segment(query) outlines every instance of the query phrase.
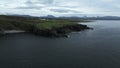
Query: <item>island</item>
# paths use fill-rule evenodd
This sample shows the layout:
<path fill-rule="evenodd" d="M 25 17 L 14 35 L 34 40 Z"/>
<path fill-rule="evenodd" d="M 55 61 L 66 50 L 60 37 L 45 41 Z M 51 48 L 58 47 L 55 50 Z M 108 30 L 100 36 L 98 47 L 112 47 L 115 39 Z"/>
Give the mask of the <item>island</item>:
<path fill-rule="evenodd" d="M 0 36 L 4 35 L 8 33 L 15 33 L 28 32 L 38 35 L 48 37 L 67 37 L 68 34 L 75 31 L 76 32 L 81 31 L 87 29 L 92 29 L 86 25 L 78 24 L 81 22 L 89 22 L 84 20 L 79 20 L 75 21 L 77 20 L 63 19 L 42 19 L 38 17 L 26 17 L 18 16 L 14 16 L 0 15 Z"/>

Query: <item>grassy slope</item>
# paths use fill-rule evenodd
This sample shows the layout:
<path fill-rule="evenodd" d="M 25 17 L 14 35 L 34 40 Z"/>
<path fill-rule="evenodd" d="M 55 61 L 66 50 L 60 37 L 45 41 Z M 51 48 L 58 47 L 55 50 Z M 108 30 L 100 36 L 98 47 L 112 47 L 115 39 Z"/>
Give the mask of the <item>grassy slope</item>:
<path fill-rule="evenodd" d="M 0 15 L 0 29 L 9 30 L 16 29 L 29 30 L 33 27 L 39 29 L 51 29 L 55 27 L 55 28 L 60 27 L 67 25 L 72 25 L 77 24 L 74 22 L 79 22 L 81 21 L 66 20 L 61 20 L 57 19 L 51 20 L 42 20 L 38 18 L 30 18 L 20 17 L 8 16 Z M 81 22 L 86 22 L 87 21 L 83 21 L 83 19 Z"/>
<path fill-rule="evenodd" d="M 21 29 L 26 30 L 30 28 L 31 23 L 27 23 L 27 19 L 21 18 L 17 17 L 19 18 L 16 17 L 6 16 L 0 16 L 0 29 L 8 30 L 17 29 Z"/>
<path fill-rule="evenodd" d="M 35 26 L 39 29 L 50 29 L 60 27 L 64 27 L 62 26 L 77 24 L 72 22 L 73 21 L 61 20 L 49 20 L 47 21 L 45 22 L 47 23 L 39 23 Z"/>

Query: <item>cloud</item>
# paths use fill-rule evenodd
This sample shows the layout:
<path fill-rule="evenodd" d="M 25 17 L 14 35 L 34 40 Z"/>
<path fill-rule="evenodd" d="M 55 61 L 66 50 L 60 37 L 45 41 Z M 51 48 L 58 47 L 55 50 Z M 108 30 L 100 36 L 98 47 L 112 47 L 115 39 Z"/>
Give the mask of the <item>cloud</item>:
<path fill-rule="evenodd" d="M 27 5 L 35 5 L 40 4 L 45 5 L 49 5 L 53 4 L 54 0 L 35 0 L 33 1 L 29 0 L 24 3 Z"/>
<path fill-rule="evenodd" d="M 32 15 L 36 15 L 38 16 L 50 14 L 58 16 L 65 15 L 69 15 L 67 16 L 73 15 L 77 15 L 75 16 L 79 15 L 78 16 L 83 14 L 84 16 L 84 14 L 91 15 L 115 15 L 120 16 L 120 4 L 119 6 L 120 1 L 118 0 L 98 0 L 100 1 L 96 0 L 0 0 L 0 13 L 12 13 L 10 14 L 17 12 L 15 13 L 19 13 L 23 14 L 21 13 L 28 15 L 26 14 Z"/>
<path fill-rule="evenodd" d="M 51 4 L 55 1 L 53 0 L 38 0 L 36 3 L 48 4 Z"/>
<path fill-rule="evenodd" d="M 42 6 L 24 6 L 22 7 L 17 7 L 14 9 L 38 9 L 36 10 L 43 8 Z"/>
<path fill-rule="evenodd" d="M 18 6 L 13 9 L 37 9 L 38 10 L 44 7 L 44 5 L 39 3 L 38 4 L 34 2 L 27 0 L 29 1 L 24 2 L 24 5 L 22 6 Z"/>
<path fill-rule="evenodd" d="M 50 11 L 61 13 L 66 13 L 70 12 L 77 13 L 81 13 L 78 11 L 67 9 L 50 9 Z"/>

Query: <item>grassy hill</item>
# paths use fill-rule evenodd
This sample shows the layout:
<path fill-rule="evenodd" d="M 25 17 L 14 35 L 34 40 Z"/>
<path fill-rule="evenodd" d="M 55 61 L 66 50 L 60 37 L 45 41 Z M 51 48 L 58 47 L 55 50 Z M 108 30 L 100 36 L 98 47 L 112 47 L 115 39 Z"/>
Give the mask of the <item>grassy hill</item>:
<path fill-rule="evenodd" d="M 81 28 L 78 28 L 74 27 L 77 23 L 78 22 L 84 22 L 82 21 L 84 20 L 78 21 L 72 20 L 62 19 L 42 19 L 35 17 L 25 17 L 11 16 L 0 15 L 0 30 L 4 31 L 7 30 L 22 30 L 35 32 L 39 32 L 41 30 L 46 30 L 44 31 L 45 33 L 47 29 L 47 32 L 49 29 L 49 33 L 53 31 L 50 30 L 56 29 L 56 33 L 61 31 L 60 29 L 58 32 L 58 29 L 64 27 L 63 32 L 64 31 L 67 29 L 67 30 L 70 29 L 69 30 L 74 28 L 79 29 Z M 80 26 L 77 26 L 77 27 L 81 26 L 79 27 L 83 27 L 82 25 L 78 25 Z M 68 28 L 64 28 L 67 26 L 69 26 L 69 28 Z M 87 21 L 83 21 L 85 22 L 87 22 Z M 85 25 L 84 28 L 85 27 L 86 27 Z M 70 27 L 71 26 L 73 27 Z"/>
<path fill-rule="evenodd" d="M 38 18 L 34 18 L 24 17 L 10 16 L 0 15 L 0 29 L 9 30 L 15 29 L 19 29 L 28 30 L 32 28 L 30 27 L 34 27 L 33 26 L 40 29 L 50 29 L 54 27 L 62 27 L 66 25 L 72 25 L 77 23 L 75 22 L 81 22 L 82 21 L 83 23 L 82 19 L 81 21 L 65 20 L 59 19 L 53 19 L 51 20 L 47 19 L 49 20 L 45 20 Z"/>

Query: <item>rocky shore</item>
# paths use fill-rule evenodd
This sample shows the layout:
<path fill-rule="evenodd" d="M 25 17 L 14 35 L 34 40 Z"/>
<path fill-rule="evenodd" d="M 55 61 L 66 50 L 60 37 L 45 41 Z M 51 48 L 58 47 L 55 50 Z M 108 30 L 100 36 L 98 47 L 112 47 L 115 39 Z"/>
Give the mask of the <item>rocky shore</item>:
<path fill-rule="evenodd" d="M 23 33 L 27 31 L 19 30 L 0 30 L 0 36 L 7 35 L 5 34 L 10 34 Z"/>
<path fill-rule="evenodd" d="M 74 24 L 76 25 L 69 25 L 57 28 L 47 29 L 42 29 L 44 30 L 40 29 L 33 29 L 32 32 L 37 35 L 49 37 L 67 37 L 68 35 L 68 33 L 72 32 L 76 32 L 81 31 L 87 29 L 92 29 L 90 28 L 86 25 L 78 24 Z"/>
<path fill-rule="evenodd" d="M 86 25 L 79 24 L 77 23 L 87 22 L 86 20 L 80 20 L 82 19 L 78 20 L 64 19 L 49 19 L 43 20 L 39 18 L 34 17 L 32 18 L 23 17 L 13 16 L 0 15 L 0 36 L 7 34 L 20 33 L 22 33 L 26 31 L 26 32 L 30 32 L 34 34 L 41 35 L 39 36 L 54 37 L 67 37 L 70 32 L 74 32 L 81 31 L 87 29 L 91 29 Z"/>
<path fill-rule="evenodd" d="M 0 36 L 4 35 L 4 30 L 0 28 Z"/>
<path fill-rule="evenodd" d="M 37 35 L 48 37 L 68 37 L 68 34 L 72 32 L 77 32 L 87 29 L 92 29 L 90 28 L 86 25 L 79 24 L 75 24 L 73 25 L 68 25 L 61 27 L 54 28 L 50 29 L 41 29 L 33 28 L 29 31 L 26 31 L 29 32 L 30 32 Z M 24 30 L 6 30 L 0 29 L 0 36 L 7 34 L 21 33 L 25 32 Z"/>

